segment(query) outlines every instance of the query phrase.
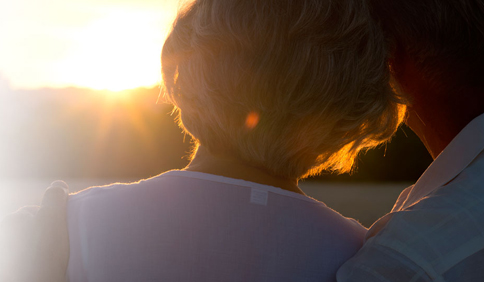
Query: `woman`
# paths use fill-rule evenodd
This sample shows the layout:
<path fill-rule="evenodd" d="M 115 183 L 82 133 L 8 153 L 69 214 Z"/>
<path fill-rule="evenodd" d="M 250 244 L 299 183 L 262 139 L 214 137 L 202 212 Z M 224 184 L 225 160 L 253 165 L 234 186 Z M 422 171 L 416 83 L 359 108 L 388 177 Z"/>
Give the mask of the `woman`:
<path fill-rule="evenodd" d="M 180 125 L 195 141 L 191 163 L 183 170 L 167 172 L 150 179 L 127 185 L 119 184 L 89 189 L 71 196 L 68 207 L 70 254 L 68 273 L 71 282 L 82 281 L 334 281 L 336 270 L 360 248 L 366 230 L 355 221 L 343 217 L 320 202 L 305 196 L 298 186 L 298 180 L 325 170 L 340 172 L 349 172 L 359 151 L 385 141 L 393 134 L 401 120 L 403 107 L 399 98 L 391 91 L 381 30 L 371 20 L 363 0 L 196 0 L 180 12 L 162 50 L 162 69 L 165 98 L 177 107 Z"/>

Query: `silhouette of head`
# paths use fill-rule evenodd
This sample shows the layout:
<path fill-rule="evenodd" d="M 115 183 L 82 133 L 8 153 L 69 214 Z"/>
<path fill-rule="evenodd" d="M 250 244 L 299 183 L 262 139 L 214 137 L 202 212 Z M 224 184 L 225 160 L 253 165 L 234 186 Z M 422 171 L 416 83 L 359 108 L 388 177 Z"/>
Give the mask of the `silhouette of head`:
<path fill-rule="evenodd" d="M 350 170 L 359 151 L 387 140 L 395 131 L 401 120 L 403 106 L 399 98 L 390 88 L 384 40 L 380 27 L 372 20 L 365 2 L 358 0 L 198 0 L 181 10 L 165 43 L 162 53 L 162 70 L 165 96 L 180 110 L 180 125 L 201 145 L 213 153 L 231 155 L 280 177 L 298 178 L 319 172 L 323 169 L 345 172 Z"/>
<path fill-rule="evenodd" d="M 369 0 L 373 17 L 380 21 L 390 45 L 390 49 L 393 54 L 392 67 L 397 81 L 401 79 L 400 74 L 405 60 L 411 60 L 419 73 L 432 87 L 443 90 L 451 88 L 457 91 L 461 86 L 484 89 L 484 1 L 476 0 L 407 0 L 403 1 L 397 0 Z"/>

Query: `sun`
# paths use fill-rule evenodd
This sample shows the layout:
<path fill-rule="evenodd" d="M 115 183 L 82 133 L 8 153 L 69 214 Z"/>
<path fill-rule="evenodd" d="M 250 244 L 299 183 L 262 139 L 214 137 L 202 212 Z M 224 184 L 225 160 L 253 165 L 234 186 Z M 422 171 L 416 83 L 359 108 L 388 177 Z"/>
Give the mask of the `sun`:
<path fill-rule="evenodd" d="M 171 0 L 156 2 L 145 0 L 135 2 L 112 0 L 109 4 L 92 0 L 75 0 L 67 2 L 61 2 L 53 8 L 46 9 L 39 13 L 30 12 L 22 7 L 37 3 L 33 0 L 18 0 L 22 3 L 17 9 L 5 11 L 0 9 L 0 40 L 4 44 L 0 44 L 0 76 L 5 76 L 14 88 L 65 87 L 75 87 L 117 91 L 142 87 L 152 87 L 160 83 L 160 55 L 163 44 L 177 12 L 177 0 Z M 9 25 L 8 29 L 2 28 Z M 0 8 L 6 8 L 0 4 Z M 39 9 L 44 7 L 37 5 Z"/>
<path fill-rule="evenodd" d="M 109 15 L 85 27 L 76 37 L 78 44 L 71 55 L 59 64 L 58 76 L 62 76 L 64 80 L 71 80 L 74 84 L 96 89 L 105 89 L 113 91 L 117 91 L 144 86 L 153 86 L 160 82 L 160 62 L 159 58 L 164 39 L 167 33 L 167 27 L 162 28 L 159 23 L 159 17 L 156 13 L 125 11 L 111 11 Z"/>

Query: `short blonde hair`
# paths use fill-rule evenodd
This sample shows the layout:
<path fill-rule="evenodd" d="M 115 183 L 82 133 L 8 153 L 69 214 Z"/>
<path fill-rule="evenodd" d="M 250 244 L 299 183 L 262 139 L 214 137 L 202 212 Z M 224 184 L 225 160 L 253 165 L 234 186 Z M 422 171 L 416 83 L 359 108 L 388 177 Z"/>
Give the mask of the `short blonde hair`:
<path fill-rule="evenodd" d="M 381 30 L 371 19 L 365 1 L 349 0 L 196 0 L 180 12 L 164 45 L 162 53 L 162 71 L 165 97 L 180 111 L 179 124 L 200 144 L 213 153 L 231 155 L 282 178 L 301 178 L 324 171 L 349 172 L 359 151 L 388 140 L 396 130 L 403 117 L 402 99 L 390 89 L 387 63 L 387 52 Z"/>

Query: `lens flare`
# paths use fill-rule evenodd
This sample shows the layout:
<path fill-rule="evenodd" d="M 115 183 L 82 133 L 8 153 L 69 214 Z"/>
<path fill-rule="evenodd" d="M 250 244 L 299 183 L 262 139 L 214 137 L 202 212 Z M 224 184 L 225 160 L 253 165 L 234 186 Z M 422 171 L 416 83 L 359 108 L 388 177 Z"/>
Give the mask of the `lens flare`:
<path fill-rule="evenodd" d="M 256 112 L 251 111 L 247 116 L 245 123 L 245 127 L 250 130 L 255 128 L 259 122 L 260 118 L 259 114 Z"/>

